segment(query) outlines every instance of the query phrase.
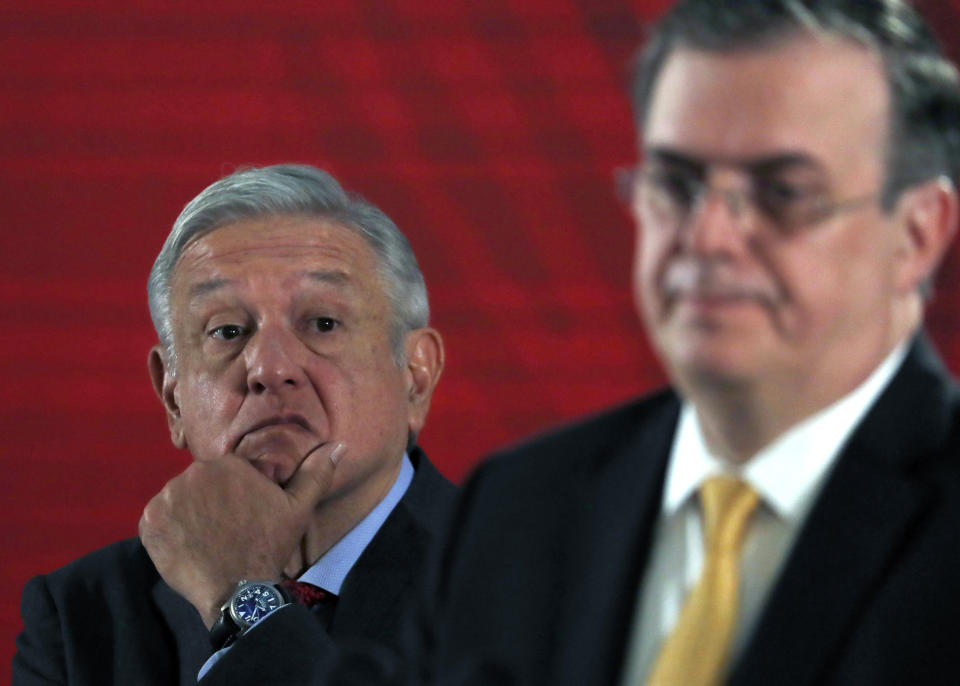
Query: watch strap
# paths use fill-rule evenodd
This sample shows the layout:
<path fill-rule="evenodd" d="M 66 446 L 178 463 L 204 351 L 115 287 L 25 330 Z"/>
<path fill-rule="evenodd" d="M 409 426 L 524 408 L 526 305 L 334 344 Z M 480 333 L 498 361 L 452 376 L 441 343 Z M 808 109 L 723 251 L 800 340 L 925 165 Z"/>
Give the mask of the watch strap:
<path fill-rule="evenodd" d="M 229 607 L 226 611 L 222 609 L 219 617 L 210 630 L 209 636 L 212 648 L 216 651 L 226 647 L 232 643 L 240 633 L 240 628 L 234 621 L 229 613 Z"/>

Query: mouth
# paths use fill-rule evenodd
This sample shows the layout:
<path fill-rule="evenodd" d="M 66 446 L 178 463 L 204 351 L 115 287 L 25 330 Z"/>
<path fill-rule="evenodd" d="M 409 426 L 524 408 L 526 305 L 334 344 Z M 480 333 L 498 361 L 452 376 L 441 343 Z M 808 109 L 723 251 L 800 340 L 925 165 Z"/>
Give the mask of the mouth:
<path fill-rule="evenodd" d="M 771 311 L 767 300 L 754 294 L 708 291 L 697 291 L 686 293 L 674 294 L 667 302 L 664 315 L 675 321 L 699 328 L 706 327 L 710 330 L 724 322 L 740 321 L 742 317 L 753 318 L 761 314 L 765 317 Z"/>
<path fill-rule="evenodd" d="M 762 303 L 763 299 L 753 294 L 725 292 L 720 293 L 716 292 L 692 292 L 688 293 L 671 294 L 671 301 L 686 303 L 692 306 L 707 307 L 713 307 L 728 306 L 747 303 Z"/>
<path fill-rule="evenodd" d="M 266 418 L 252 425 L 244 430 L 234 444 L 234 450 L 236 450 L 240 443 L 246 438 L 257 432 L 274 427 L 283 428 L 294 428 L 309 432 L 313 429 L 302 415 L 292 414 L 285 414 Z"/>

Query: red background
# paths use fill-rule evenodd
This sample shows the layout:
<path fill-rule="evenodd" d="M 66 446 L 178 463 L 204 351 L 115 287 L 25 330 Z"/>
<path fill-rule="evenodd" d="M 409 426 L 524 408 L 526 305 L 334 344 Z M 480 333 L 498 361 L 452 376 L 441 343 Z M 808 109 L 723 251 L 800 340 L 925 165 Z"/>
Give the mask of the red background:
<path fill-rule="evenodd" d="M 382 207 L 407 233 L 421 262 L 431 296 L 434 324 L 445 336 L 449 361 L 422 444 L 442 470 L 457 481 L 487 451 L 539 428 L 625 399 L 663 380 L 635 317 L 629 295 L 630 223 L 613 196 L 612 169 L 634 160 L 633 130 L 625 90 L 628 61 L 641 35 L 640 22 L 666 3 L 623 0 L 347 0 L 199 3 L 153 2 L 16 0 L 0 3 L 0 288 L 0 369 L 6 390 L 0 397 L 0 461 L 2 480 L 0 595 L 0 682 L 7 682 L 14 638 L 21 626 L 16 604 L 24 581 L 114 539 L 134 535 L 141 507 L 190 459 L 170 446 L 161 409 L 146 376 L 146 351 L 155 340 L 146 307 L 145 276 L 171 224 L 185 202 L 215 179 L 241 165 L 296 161 L 319 165 Z M 939 292 L 927 319 L 953 370 L 960 370 L 960 333 L 955 315 L 958 254 L 954 250 L 942 271 Z M 956 57 L 958 6 L 944 0 L 923 4 Z"/>

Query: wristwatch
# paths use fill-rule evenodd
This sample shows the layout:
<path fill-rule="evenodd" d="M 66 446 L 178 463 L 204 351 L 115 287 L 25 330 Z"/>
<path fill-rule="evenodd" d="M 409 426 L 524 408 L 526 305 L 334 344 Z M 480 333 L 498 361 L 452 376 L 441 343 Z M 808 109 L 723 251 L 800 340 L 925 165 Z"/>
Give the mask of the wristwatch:
<path fill-rule="evenodd" d="M 228 600 L 221 608 L 219 618 L 210 631 L 210 640 L 215 651 L 229 645 L 272 611 L 292 602 L 291 596 L 281 585 L 268 581 L 255 581 L 241 580 Z"/>

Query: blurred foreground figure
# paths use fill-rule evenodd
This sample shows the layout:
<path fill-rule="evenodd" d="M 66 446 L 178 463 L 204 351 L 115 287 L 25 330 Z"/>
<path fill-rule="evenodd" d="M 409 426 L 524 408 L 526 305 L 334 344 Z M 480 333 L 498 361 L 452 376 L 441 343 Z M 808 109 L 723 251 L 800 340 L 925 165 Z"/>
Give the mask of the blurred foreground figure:
<path fill-rule="evenodd" d="M 677 4 L 654 29 L 633 83 L 641 162 L 625 183 L 637 228 L 634 276 L 636 303 L 673 387 L 511 451 L 484 466 L 468 485 L 440 574 L 434 666 L 444 675 L 472 661 L 477 674 L 502 675 L 502 683 L 551 685 L 620 684 L 624 686 L 949 684 L 960 683 L 960 430 L 960 395 L 922 331 L 924 297 L 955 229 L 960 148 L 960 93 L 956 74 L 913 9 L 898 0 L 688 0 Z"/>
<path fill-rule="evenodd" d="M 308 166 L 282 165 L 238 172 L 215 183 L 188 204 L 176 222 L 151 272 L 148 289 L 151 313 L 161 341 L 149 353 L 149 374 L 165 409 L 173 444 L 190 451 L 195 461 L 147 505 L 140 523 L 140 538 L 119 542 L 27 584 L 21 605 L 25 629 L 18 639 L 13 668 L 15 684 L 195 684 L 200 673 L 216 677 L 244 647 L 245 635 L 305 619 L 338 641 L 361 640 L 397 647 L 401 614 L 422 571 L 426 552 L 454 498 L 454 490 L 415 444 L 444 363 L 441 338 L 429 325 L 425 284 L 408 242 L 389 218 L 364 200 L 347 195 L 330 175 Z M 271 659 L 291 659 L 278 648 Z"/>

